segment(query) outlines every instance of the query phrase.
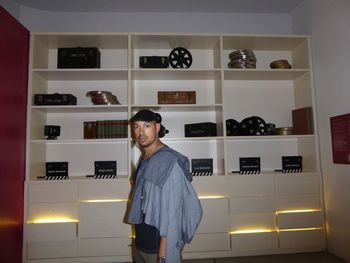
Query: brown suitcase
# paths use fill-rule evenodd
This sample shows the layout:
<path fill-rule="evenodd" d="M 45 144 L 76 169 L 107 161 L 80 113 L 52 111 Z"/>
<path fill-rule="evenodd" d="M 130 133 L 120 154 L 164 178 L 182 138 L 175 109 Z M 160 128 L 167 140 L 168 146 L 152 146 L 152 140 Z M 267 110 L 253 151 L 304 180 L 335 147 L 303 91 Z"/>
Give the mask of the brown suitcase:
<path fill-rule="evenodd" d="M 196 92 L 194 91 L 158 91 L 158 104 L 196 104 Z"/>

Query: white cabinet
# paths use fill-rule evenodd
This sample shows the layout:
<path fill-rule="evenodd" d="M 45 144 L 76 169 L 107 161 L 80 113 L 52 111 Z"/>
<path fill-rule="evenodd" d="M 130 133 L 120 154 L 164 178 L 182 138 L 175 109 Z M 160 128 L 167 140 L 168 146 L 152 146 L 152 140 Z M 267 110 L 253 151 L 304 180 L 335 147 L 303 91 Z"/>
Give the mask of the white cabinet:
<path fill-rule="evenodd" d="M 200 196 L 204 211 L 204 216 L 192 243 L 184 248 L 185 258 L 263 254 L 323 249 L 324 245 L 322 186 L 319 163 L 317 129 L 309 41 L 308 36 L 269 36 L 208 34 L 62 33 L 32 33 L 31 40 L 28 104 L 27 154 L 25 216 L 25 261 L 32 262 L 37 259 L 68 258 L 97 262 L 102 256 L 106 262 L 127 261 L 131 259 L 130 245 L 132 234 L 131 227 L 123 223 L 130 188 L 129 179 L 137 164 L 141 151 L 133 144 L 131 133 L 125 138 L 83 139 L 83 123 L 88 121 L 129 119 L 138 109 L 147 108 L 159 112 L 169 133 L 162 139 L 166 144 L 191 158 L 213 158 L 213 176 L 194 177 L 193 184 Z M 297 135 L 229 136 L 226 131 L 226 119 L 234 119 L 239 122 L 250 116 L 258 116 L 278 127 L 292 127 L 292 110 L 303 107 L 312 107 L 314 133 Z M 98 47 L 101 53 L 101 67 L 93 69 L 67 69 L 57 68 L 57 55 L 59 47 Z M 190 51 L 193 59 L 192 67 L 185 69 L 164 68 L 160 69 L 139 68 L 139 56 L 168 56 L 175 47 L 184 47 Z M 69 93 L 77 97 L 77 105 L 59 106 L 34 106 L 34 94 Z M 257 59 L 256 69 L 233 69 L 228 67 L 229 53 L 239 49 L 252 49 Z M 158 91 L 196 91 L 196 104 L 158 104 Z M 45 162 L 56 162 L 67 161 L 69 165 L 69 181 L 42 181 L 37 178 L 45 175 Z M 184 124 L 214 121 L 217 126 L 217 136 L 205 137 L 185 137 Z M 117 179 L 99 180 L 86 177 L 94 174 L 94 161 L 111 160 L 117 161 Z M 95 90 L 107 90 L 117 96 L 120 105 L 93 105 L 85 93 Z M 282 168 L 281 156 L 302 155 L 304 168 L 302 173 L 284 174 L 276 171 Z M 252 175 L 238 175 L 240 157 L 261 157 L 261 173 Z M 57 140 L 45 140 L 44 125 L 61 125 L 61 134 Z M 292 64 L 292 69 L 271 69 L 269 65 L 273 60 L 286 59 Z M 60 231 L 55 237 L 37 237 L 52 231 Z M 59 219 L 59 225 L 49 222 L 54 219 Z M 47 220 L 46 224 L 35 224 L 41 220 Z"/>

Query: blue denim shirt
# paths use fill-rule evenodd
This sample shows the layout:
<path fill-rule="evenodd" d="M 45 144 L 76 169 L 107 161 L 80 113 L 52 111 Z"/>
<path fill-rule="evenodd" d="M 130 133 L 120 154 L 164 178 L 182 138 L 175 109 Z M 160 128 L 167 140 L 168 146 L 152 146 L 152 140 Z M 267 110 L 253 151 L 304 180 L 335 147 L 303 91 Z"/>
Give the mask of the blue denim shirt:
<path fill-rule="evenodd" d="M 127 219 L 128 223 L 137 224 L 144 222 L 157 228 L 162 236 L 167 237 L 166 252 L 166 263 L 180 263 L 182 250 L 185 243 L 190 243 L 193 237 L 202 217 L 202 208 L 197 195 L 191 183 L 192 178 L 189 169 L 189 159 L 169 147 L 165 146 L 157 151 L 150 159 L 144 161 L 142 172 L 138 174 L 131 197 L 131 203 L 129 213 Z"/>

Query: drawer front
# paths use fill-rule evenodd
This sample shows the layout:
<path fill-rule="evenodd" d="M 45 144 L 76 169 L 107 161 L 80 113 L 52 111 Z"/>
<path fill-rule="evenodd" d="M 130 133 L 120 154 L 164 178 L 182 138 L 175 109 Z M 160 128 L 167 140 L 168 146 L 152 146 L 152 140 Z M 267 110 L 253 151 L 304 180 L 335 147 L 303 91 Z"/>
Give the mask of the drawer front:
<path fill-rule="evenodd" d="M 125 202 L 107 202 L 101 203 L 97 202 L 99 203 L 80 203 L 79 208 L 79 219 L 82 220 L 106 219 L 114 219 L 117 221 L 122 222 L 126 212 L 126 207 L 127 203 Z"/>
<path fill-rule="evenodd" d="M 184 248 L 184 252 L 198 252 L 219 251 L 226 251 L 231 249 L 230 246 L 230 235 L 227 233 L 221 233 L 217 234 L 196 234 L 193 239 L 191 243 L 186 245 Z"/>
<path fill-rule="evenodd" d="M 235 234 L 231 235 L 232 249 L 235 252 L 247 251 L 268 250 L 277 249 L 278 247 L 278 234 L 275 232 L 270 232 L 268 233 L 261 233 L 239 234 Z"/>
<path fill-rule="evenodd" d="M 50 182 L 51 183 L 35 184 L 28 184 L 28 199 L 29 203 L 41 203 L 62 202 L 78 202 L 78 185 L 73 183 L 69 184 L 65 182 L 60 183 L 56 183 Z"/>
<path fill-rule="evenodd" d="M 77 223 L 53 223 L 51 224 L 48 223 L 44 224 L 24 224 L 25 242 L 33 242 L 54 241 L 76 240 L 77 236 Z"/>
<path fill-rule="evenodd" d="M 78 255 L 78 241 L 58 241 L 54 242 L 33 242 L 27 243 L 27 258 L 30 259 L 47 259 L 58 258 L 77 257 Z M 54 261 L 57 262 L 59 261 Z"/>
<path fill-rule="evenodd" d="M 253 196 L 270 195 L 274 194 L 274 179 L 273 175 L 242 175 L 240 176 L 234 176 L 231 178 L 229 178 L 229 188 L 230 196 Z"/>
<path fill-rule="evenodd" d="M 305 176 L 287 175 L 283 175 L 281 176 L 277 176 L 276 179 L 276 193 L 279 194 L 290 194 L 311 193 L 318 193 L 319 191 L 319 184 L 318 177 L 316 176 Z"/>
<path fill-rule="evenodd" d="M 196 233 L 218 233 L 222 232 L 227 233 L 229 230 L 229 206 L 227 198 L 219 198 L 217 199 L 202 199 L 201 202 L 203 210 L 203 216 L 199 226 Z"/>
<path fill-rule="evenodd" d="M 100 238 L 93 239 L 81 239 L 79 249 L 79 256 L 85 257 L 92 256 L 127 256 L 131 255 L 131 238 L 106 238 L 98 239 Z"/>
<path fill-rule="evenodd" d="M 239 214 L 252 213 L 262 213 L 275 212 L 275 198 L 272 196 L 267 196 L 265 197 L 231 197 L 230 200 L 230 211 L 231 215 Z"/>
<path fill-rule="evenodd" d="M 127 199 L 131 189 L 131 187 L 128 179 L 123 178 L 108 181 L 96 182 L 91 183 L 89 182 L 79 184 L 79 201 L 93 200 L 114 199 Z"/>
<path fill-rule="evenodd" d="M 55 219 L 55 220 L 59 219 L 63 220 L 68 219 L 72 219 L 76 220 L 78 217 L 78 204 L 76 203 L 37 203 L 33 204 L 29 204 L 28 211 L 28 215 L 27 219 L 29 222 L 42 219 L 46 220 Z"/>
<path fill-rule="evenodd" d="M 301 213 L 282 213 L 277 215 L 278 225 L 279 225 L 279 229 L 287 229 L 306 228 L 323 227 L 323 213 L 321 212 L 303 212 Z"/>
<path fill-rule="evenodd" d="M 230 218 L 230 231 L 245 230 L 260 229 L 264 229 L 275 230 L 276 228 L 276 217 L 275 213 L 248 213 L 250 214 L 231 215 Z"/>
<path fill-rule="evenodd" d="M 130 225 L 126 224 L 121 221 L 113 219 L 98 219 L 94 220 L 81 220 L 79 223 L 79 238 L 94 238 L 115 237 L 130 237 L 132 233 Z"/>
<path fill-rule="evenodd" d="M 318 230 L 298 231 L 294 231 L 280 232 L 279 236 L 280 238 L 280 247 L 284 249 L 311 248 L 324 248 L 325 246 L 325 238 L 323 229 Z"/>

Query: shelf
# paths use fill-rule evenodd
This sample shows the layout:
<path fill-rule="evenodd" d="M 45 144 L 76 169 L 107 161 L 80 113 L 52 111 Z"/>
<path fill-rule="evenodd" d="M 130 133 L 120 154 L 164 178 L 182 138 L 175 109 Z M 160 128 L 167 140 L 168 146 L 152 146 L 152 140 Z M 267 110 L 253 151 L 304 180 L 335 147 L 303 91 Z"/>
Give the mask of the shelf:
<path fill-rule="evenodd" d="M 128 69 L 110 68 L 104 68 L 102 69 L 33 69 L 33 73 L 39 74 L 42 77 L 48 80 L 56 80 L 60 81 L 71 80 L 128 80 Z"/>
<path fill-rule="evenodd" d="M 264 176 L 282 176 L 280 177 L 286 176 L 284 177 L 291 176 L 299 177 L 308 176 L 315 176 L 319 175 L 319 173 L 315 171 L 305 171 L 298 173 L 283 173 L 279 171 L 263 171 L 258 174 L 243 174 L 227 172 L 227 176 L 245 177 Z"/>
<path fill-rule="evenodd" d="M 128 142 L 128 138 L 114 138 L 106 139 L 108 138 L 104 139 L 67 139 L 59 140 L 61 139 L 55 140 L 49 140 L 41 139 L 43 140 L 38 139 L 30 140 L 31 143 L 42 144 L 51 144 L 55 145 L 55 144 L 59 145 L 64 144 L 107 144 L 114 143 L 112 144 L 126 143 Z"/>
<path fill-rule="evenodd" d="M 310 72 L 308 69 L 224 69 L 224 79 L 227 80 L 294 80 Z"/>
<path fill-rule="evenodd" d="M 34 110 L 38 110 L 42 111 L 46 113 L 88 113 L 92 112 L 96 113 L 101 112 L 127 112 L 128 108 L 128 106 L 124 105 L 93 105 L 89 106 L 75 105 L 66 105 L 58 106 L 54 105 L 56 106 L 33 106 L 30 108 Z"/>
<path fill-rule="evenodd" d="M 217 68 L 217 69 L 196 69 L 190 68 L 192 69 L 132 69 L 132 79 L 137 80 L 219 80 L 221 75 L 221 69 Z"/>
<path fill-rule="evenodd" d="M 216 136 L 214 137 L 185 137 L 169 138 L 165 138 L 167 137 L 162 138 L 162 141 L 166 142 L 167 141 L 171 142 L 174 141 L 190 143 L 191 142 L 208 141 L 206 142 L 215 141 L 219 141 L 225 139 L 221 136 Z"/>
<path fill-rule="evenodd" d="M 254 140 L 278 140 L 287 140 L 306 139 L 310 139 L 314 138 L 314 135 L 312 134 L 310 135 L 271 135 L 251 136 L 227 136 L 225 137 L 227 141 L 238 141 L 249 140 L 247 141 Z"/>
<path fill-rule="evenodd" d="M 222 104 L 207 105 L 189 104 L 158 104 L 154 105 L 131 105 L 131 108 L 136 111 L 137 111 L 144 108 L 148 108 L 152 110 L 166 112 L 186 112 L 205 111 L 209 111 L 222 110 Z"/>

